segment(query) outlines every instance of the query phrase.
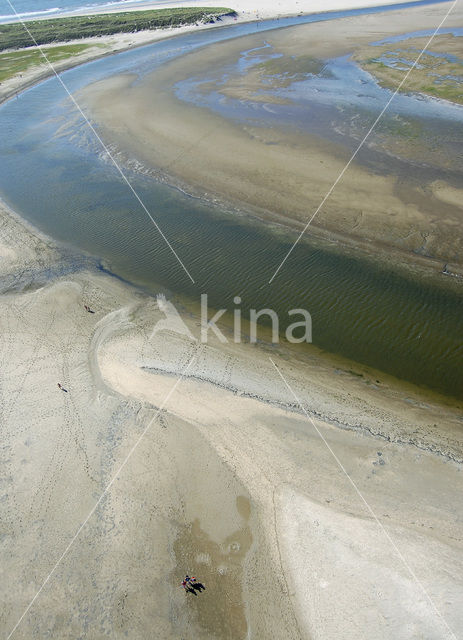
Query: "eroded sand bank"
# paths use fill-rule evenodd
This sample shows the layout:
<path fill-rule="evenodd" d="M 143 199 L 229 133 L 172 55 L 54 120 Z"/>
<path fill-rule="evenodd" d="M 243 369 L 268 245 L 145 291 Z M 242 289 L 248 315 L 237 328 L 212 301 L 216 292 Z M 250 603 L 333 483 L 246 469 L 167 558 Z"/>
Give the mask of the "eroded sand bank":
<path fill-rule="evenodd" d="M 432 638 L 452 637 L 437 614 L 286 387 L 267 357 L 273 358 L 447 623 L 457 631 L 463 623 L 458 602 L 462 590 L 463 548 L 460 518 L 462 446 L 461 412 L 394 385 L 374 385 L 315 357 L 301 361 L 285 351 L 213 342 L 201 345 L 169 330 L 152 335 L 156 321 L 164 317 L 155 300 L 93 268 L 92 260 L 70 256 L 2 209 L 0 226 L 2 478 L 2 607 L 0 625 L 7 636 L 144 430 L 164 407 L 19 626 L 14 637 L 211 638 Z M 201 596 L 186 598 L 178 583 L 186 571 L 199 575 L 208 588 Z M 182 371 L 191 360 L 187 375 L 165 402 Z M 198 319 L 184 316 L 194 334 Z M 84 303 L 96 312 L 87 314 Z"/>
<path fill-rule="evenodd" d="M 448 9 L 447 4 L 299 26 L 247 37 L 207 47 L 165 65 L 138 83 L 135 76 L 127 75 L 111 78 L 88 88 L 81 97 L 109 140 L 127 157 L 134 158 L 194 193 L 210 199 L 221 199 L 246 211 L 301 229 L 321 202 L 349 160 L 351 152 L 342 146 L 318 136 L 274 126 L 270 128 L 232 121 L 205 107 L 182 101 L 176 94 L 178 84 L 190 78 L 201 81 L 205 91 L 218 90 L 219 95 L 245 101 L 259 100 L 263 79 L 253 71 L 235 76 L 235 65 L 243 51 L 265 47 L 273 53 L 298 60 L 306 57 L 324 60 L 350 53 L 374 40 L 418 29 L 434 29 Z M 433 269 L 442 269 L 442 261 L 461 267 L 460 236 L 454 232 L 462 223 L 461 192 L 452 182 L 415 179 L 404 182 L 400 173 L 374 171 L 355 159 L 313 222 L 313 233 L 339 238 L 344 244 L 388 255 L 392 249 L 403 259 L 414 260 L 417 254 L 426 258 Z M 388 141 L 375 144 L 374 152 L 395 153 L 420 165 L 426 162 L 419 141 L 396 137 L 393 147 L 388 148 Z M 461 8 L 456 7 L 445 26 L 458 26 L 461 21 Z M 444 166 L 439 159 L 440 178 Z"/>

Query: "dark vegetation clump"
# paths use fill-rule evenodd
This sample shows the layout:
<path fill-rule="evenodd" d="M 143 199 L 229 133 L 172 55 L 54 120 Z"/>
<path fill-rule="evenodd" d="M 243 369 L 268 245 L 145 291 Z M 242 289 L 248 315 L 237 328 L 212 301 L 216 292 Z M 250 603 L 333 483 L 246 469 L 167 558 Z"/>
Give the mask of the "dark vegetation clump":
<path fill-rule="evenodd" d="M 217 8 L 183 8 L 125 12 L 121 13 L 92 15 L 31 21 L 26 22 L 27 27 L 39 45 L 91 37 L 110 35 L 123 32 L 130 33 L 195 23 L 209 23 L 226 16 L 233 16 L 237 14 L 231 9 L 221 7 Z M 15 49 L 33 46 L 31 38 L 21 23 L 0 25 L 0 51 L 7 49 Z"/>

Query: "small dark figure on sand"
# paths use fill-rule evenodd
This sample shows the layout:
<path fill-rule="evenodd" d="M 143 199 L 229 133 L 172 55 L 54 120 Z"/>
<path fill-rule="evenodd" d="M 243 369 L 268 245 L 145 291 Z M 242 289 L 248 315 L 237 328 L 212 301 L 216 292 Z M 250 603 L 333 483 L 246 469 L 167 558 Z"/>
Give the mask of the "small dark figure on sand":
<path fill-rule="evenodd" d="M 62 391 L 67 393 L 68 392 L 67 389 L 65 389 L 59 382 L 58 385 L 57 385 L 60 390 L 62 390 Z"/>
<path fill-rule="evenodd" d="M 195 595 L 205 589 L 205 587 L 202 583 L 198 582 L 196 578 L 187 575 L 182 583 L 183 588 L 187 591 Z"/>
<path fill-rule="evenodd" d="M 185 579 L 181 584 L 185 591 L 191 593 L 196 596 L 197 594 L 194 589 L 189 586 L 189 584 Z"/>

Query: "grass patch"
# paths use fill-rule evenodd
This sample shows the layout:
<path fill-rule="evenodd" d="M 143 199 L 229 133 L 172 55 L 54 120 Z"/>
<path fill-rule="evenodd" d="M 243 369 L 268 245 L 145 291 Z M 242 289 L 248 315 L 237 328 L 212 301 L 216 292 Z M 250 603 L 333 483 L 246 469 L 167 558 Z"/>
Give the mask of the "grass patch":
<path fill-rule="evenodd" d="M 412 92 L 419 93 L 450 101 L 456 103 L 463 104 L 463 83 L 461 79 L 456 76 L 452 77 L 446 75 L 451 69 L 447 68 L 446 73 L 441 75 L 434 72 L 430 73 L 429 68 L 421 69 L 415 69 L 401 88 L 402 93 Z M 375 76 L 381 85 L 390 89 L 395 89 L 403 79 L 405 71 L 390 67 L 380 62 L 375 63 L 363 63 L 363 68 Z"/>
<path fill-rule="evenodd" d="M 461 46 L 462 38 L 449 35 L 436 36 L 433 42 L 433 51 L 423 54 L 416 66 L 400 89 L 402 93 L 412 92 L 427 95 L 457 103 L 463 104 L 463 64 L 461 58 Z M 391 49 L 391 45 L 369 46 L 361 48 L 354 53 L 353 58 L 361 67 L 373 75 L 381 86 L 394 90 L 402 81 L 407 69 L 411 69 L 419 53 L 426 44 L 426 38 L 412 38 L 396 48 Z M 439 55 L 431 55 L 432 52 Z"/>
<path fill-rule="evenodd" d="M 103 14 L 31 21 L 27 21 L 27 26 L 39 45 L 91 37 L 150 30 L 200 22 L 206 23 L 226 15 L 236 15 L 232 9 L 224 8 L 200 8 L 184 8 L 126 12 L 111 14 Z M 31 46 L 31 39 L 20 23 L 0 25 L 0 51 L 7 49 L 18 49 Z"/>
<path fill-rule="evenodd" d="M 5 53 L 0 54 L 0 83 L 16 75 L 23 73 L 31 67 L 46 63 L 38 48 L 24 50 Z M 79 54 L 96 45 L 80 44 L 66 45 L 48 48 L 46 52 L 49 61 L 53 63 L 61 61 Z M 97 46 L 104 47 L 104 45 L 98 45 Z"/>
<path fill-rule="evenodd" d="M 325 65 L 324 62 L 311 56 L 283 56 L 271 58 L 258 64 L 254 68 L 260 75 L 262 79 L 266 84 L 267 89 L 269 80 L 274 88 L 284 88 L 289 86 L 294 82 L 305 80 L 309 74 L 314 75 L 319 75 L 323 70 Z"/>
<path fill-rule="evenodd" d="M 270 59 L 259 64 L 257 68 L 269 75 L 304 76 L 307 74 L 319 74 L 323 69 L 324 65 L 323 61 L 310 56 L 302 56 L 298 57 L 286 56 L 282 56 L 282 57 Z"/>

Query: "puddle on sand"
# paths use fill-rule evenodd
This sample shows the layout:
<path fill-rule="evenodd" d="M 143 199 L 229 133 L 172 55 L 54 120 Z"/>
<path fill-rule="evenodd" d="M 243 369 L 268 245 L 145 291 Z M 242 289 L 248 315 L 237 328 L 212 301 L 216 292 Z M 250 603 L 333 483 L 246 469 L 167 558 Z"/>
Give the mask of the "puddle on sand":
<path fill-rule="evenodd" d="M 190 612 L 198 626 L 211 637 L 239 640 L 247 637 L 247 624 L 242 589 L 244 560 L 252 544 L 251 529 L 246 525 L 230 534 L 220 543 L 214 542 L 201 527 L 200 521 L 197 519 L 182 528 L 174 544 L 174 551 L 177 565 L 173 581 L 177 582 L 179 576 L 188 573 L 195 576 L 197 580 L 205 585 L 206 590 L 195 596 L 187 592 L 185 596 Z M 245 522 L 249 520 L 251 508 L 248 498 L 239 495 L 236 500 L 236 508 Z"/>

